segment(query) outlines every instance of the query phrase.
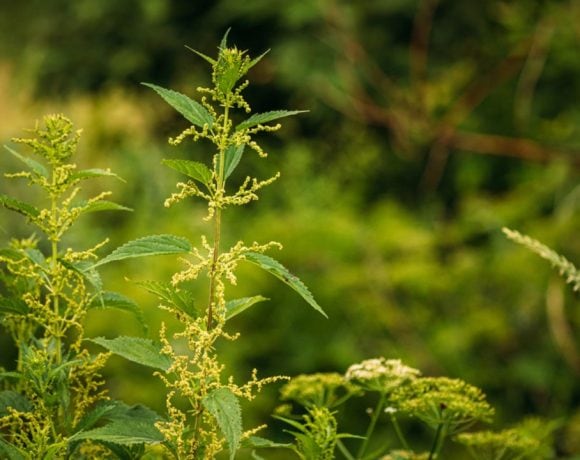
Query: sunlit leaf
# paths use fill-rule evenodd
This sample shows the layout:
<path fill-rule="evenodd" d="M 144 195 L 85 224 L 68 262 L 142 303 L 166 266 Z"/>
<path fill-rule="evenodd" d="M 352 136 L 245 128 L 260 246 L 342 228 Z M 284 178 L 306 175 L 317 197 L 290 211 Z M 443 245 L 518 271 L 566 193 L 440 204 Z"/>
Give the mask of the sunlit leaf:
<path fill-rule="evenodd" d="M 212 173 L 205 164 L 198 162 L 186 160 L 164 159 L 161 163 L 199 182 L 208 187 L 212 179 Z"/>
<path fill-rule="evenodd" d="M 41 176 L 48 178 L 49 174 L 45 166 L 38 162 L 32 159 L 22 155 L 8 146 L 4 145 L 4 148 L 14 156 L 28 166 L 32 171 Z"/>
<path fill-rule="evenodd" d="M 250 262 L 251 262 L 280 279 L 298 293 L 307 303 L 324 316 L 327 317 L 326 314 L 316 301 L 308 289 L 300 279 L 288 271 L 284 266 L 274 259 L 263 254 L 252 252 L 250 252 L 245 254 L 245 259 Z"/>
<path fill-rule="evenodd" d="M 263 124 L 281 118 L 295 115 L 301 113 L 308 112 L 303 110 L 290 111 L 284 110 L 279 110 L 277 111 L 271 111 L 263 113 L 254 114 L 249 118 L 236 126 L 236 131 L 250 128 L 259 124 Z"/>
<path fill-rule="evenodd" d="M 84 214 L 93 212 L 108 211 L 132 211 L 132 209 L 110 201 L 104 200 L 99 200 L 85 205 L 81 204 L 79 207 L 81 208 L 81 213 Z"/>
<path fill-rule="evenodd" d="M 230 319 L 241 313 L 255 304 L 269 299 L 260 295 L 256 296 L 248 297 L 230 300 L 226 302 L 226 320 Z"/>
<path fill-rule="evenodd" d="M 86 431 L 82 431 L 69 438 L 69 442 L 84 440 L 89 440 L 107 442 L 124 445 L 130 445 L 142 443 L 153 444 L 163 442 L 164 437 L 154 425 L 153 423 L 137 420 L 124 420 L 112 422 L 103 426 Z"/>
<path fill-rule="evenodd" d="M 132 313 L 137 319 L 146 333 L 148 328 L 141 308 L 131 299 L 121 294 L 114 292 L 105 291 L 96 296 L 88 306 L 89 309 L 103 309 L 108 308 L 126 311 Z"/>
<path fill-rule="evenodd" d="M 8 209 L 19 213 L 29 218 L 34 218 L 38 216 L 40 212 L 37 208 L 29 204 L 13 198 L 3 194 L 0 194 L 0 205 L 1 205 Z"/>
<path fill-rule="evenodd" d="M 183 289 L 179 289 L 179 290 L 167 282 L 151 281 L 141 281 L 137 283 L 151 293 L 157 296 L 162 301 L 172 306 L 185 313 L 192 318 L 197 318 L 200 313 L 196 310 L 193 295 L 190 291 Z"/>
<path fill-rule="evenodd" d="M 86 340 L 100 345 L 113 353 L 123 357 L 128 360 L 152 368 L 167 371 L 171 365 L 171 359 L 162 353 L 162 345 L 151 340 L 137 337 L 122 336 L 112 339 L 108 339 L 101 337 Z"/>
<path fill-rule="evenodd" d="M 176 254 L 190 252 L 192 248 L 190 242 L 185 238 L 166 234 L 164 235 L 154 235 L 148 236 L 131 241 L 117 248 L 110 254 L 93 265 L 95 267 L 100 266 L 115 261 L 131 258 L 159 255 Z"/>
<path fill-rule="evenodd" d="M 92 168 L 92 169 L 81 170 L 71 174 L 71 179 L 85 179 L 103 177 L 111 177 L 115 178 L 124 182 L 124 181 L 121 177 L 107 169 Z"/>
<path fill-rule="evenodd" d="M 236 451 L 239 450 L 242 433 L 242 424 L 241 409 L 237 397 L 227 388 L 223 387 L 214 391 L 205 397 L 202 401 L 203 406 L 210 412 L 215 419 L 228 445 L 230 452 L 230 460 L 234 459 Z"/>
<path fill-rule="evenodd" d="M 142 83 L 143 85 L 153 89 L 170 105 L 181 114 L 190 122 L 194 125 L 203 128 L 205 124 L 211 129 L 214 121 L 211 115 L 205 107 L 187 96 L 178 92 L 160 87 L 156 85 L 148 83 Z"/>
<path fill-rule="evenodd" d="M 232 145 L 228 147 L 224 154 L 225 159 L 224 162 L 224 177 L 227 179 L 235 169 L 238 165 L 242 157 L 245 148 L 245 144 L 240 145 Z"/>

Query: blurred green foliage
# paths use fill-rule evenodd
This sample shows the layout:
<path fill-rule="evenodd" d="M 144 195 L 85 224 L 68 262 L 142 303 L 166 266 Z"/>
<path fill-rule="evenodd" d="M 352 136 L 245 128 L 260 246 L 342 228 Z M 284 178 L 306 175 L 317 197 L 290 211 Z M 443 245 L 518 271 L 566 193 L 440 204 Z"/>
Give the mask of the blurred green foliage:
<path fill-rule="evenodd" d="M 112 0 L 2 2 L 0 12 L 0 138 L 3 144 L 45 112 L 63 111 L 85 130 L 79 162 L 88 167 L 110 167 L 126 179 L 126 184 L 112 184 L 116 200 L 136 210 L 131 216 L 109 216 L 85 221 L 83 245 L 112 234 L 111 247 L 147 233 L 196 234 L 201 207 L 161 208 L 175 177 L 158 165 L 162 157 L 198 159 L 210 154 L 198 146 L 168 147 L 164 138 L 188 126 L 137 82 L 150 81 L 191 94 L 203 81 L 204 63 L 182 45 L 210 53 L 226 28 L 232 26 L 230 41 L 254 54 L 272 49 L 250 76 L 257 86 L 247 94 L 253 108 L 309 109 L 311 113 L 286 123 L 277 140 L 266 140 L 272 162 L 249 162 L 260 177 L 282 170 L 281 182 L 267 191 L 258 206 L 226 217 L 227 240 L 278 240 L 285 245 L 281 263 L 294 269 L 310 288 L 331 319 L 318 318 L 299 305 L 301 300 L 269 278 L 244 267 L 237 295 L 263 294 L 272 299 L 234 321 L 243 338 L 224 352 L 234 372 L 245 376 L 255 366 L 265 375 L 345 370 L 351 363 L 375 356 L 399 357 L 428 374 L 459 377 L 484 389 L 497 410 L 499 421 L 512 422 L 529 413 L 565 421 L 557 442 L 560 455 L 578 454 L 580 347 L 563 347 L 566 339 L 580 340 L 578 300 L 540 259 L 506 240 L 500 230 L 503 225 L 529 234 L 576 262 L 580 253 L 578 168 L 580 164 L 580 1 L 463 1 L 412 0 L 351 2 L 336 0 L 247 1 Z M 152 298 L 126 279 L 162 279 L 175 270 L 176 259 L 161 258 L 146 264 L 129 264 L 109 271 L 107 285 L 140 301 L 154 332 L 163 315 Z M 160 386 L 146 371 L 112 358 L 109 368 L 111 393 L 129 402 L 142 402 L 161 410 Z M 139 325 L 110 313 L 98 313 L 90 317 L 89 335 L 140 334 Z M 251 418 L 264 422 L 276 403 L 274 390 L 256 401 Z M 0 222 L 0 239 L 23 231 L 22 223 L 3 211 Z M 1 363 L 9 367 L 14 354 L 1 343 Z M 1 172 L 13 170 L 8 155 L 2 155 Z M 356 432 L 357 419 L 343 431 Z"/>

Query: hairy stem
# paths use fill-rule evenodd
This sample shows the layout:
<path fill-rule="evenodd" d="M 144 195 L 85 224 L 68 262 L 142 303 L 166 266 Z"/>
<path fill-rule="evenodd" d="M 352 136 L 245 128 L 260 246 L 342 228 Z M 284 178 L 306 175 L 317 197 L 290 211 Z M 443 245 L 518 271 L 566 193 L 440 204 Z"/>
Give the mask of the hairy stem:
<path fill-rule="evenodd" d="M 215 289 L 217 273 L 217 264 L 219 255 L 221 234 L 221 210 L 218 206 L 215 212 L 214 221 L 214 233 L 213 258 L 211 268 L 207 317 L 207 331 L 211 330 L 213 323 L 213 310 L 215 299 Z M 223 125 L 219 147 L 219 169 L 217 177 L 217 189 L 216 194 L 223 195 L 225 191 L 225 181 L 224 177 L 225 171 L 225 152 L 227 148 L 229 116 L 229 101 L 226 99 L 224 106 L 224 112 Z"/>

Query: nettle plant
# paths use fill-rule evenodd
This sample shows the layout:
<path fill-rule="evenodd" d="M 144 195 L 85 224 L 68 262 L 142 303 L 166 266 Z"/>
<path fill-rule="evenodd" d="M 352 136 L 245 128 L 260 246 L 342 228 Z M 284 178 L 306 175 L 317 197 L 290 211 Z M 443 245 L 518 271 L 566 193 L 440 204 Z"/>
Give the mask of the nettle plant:
<path fill-rule="evenodd" d="M 98 169 L 80 170 L 70 161 L 76 150 L 80 132 L 75 130 L 71 121 L 60 115 L 49 115 L 31 131 L 35 137 L 12 139 L 16 143 L 29 147 L 36 157 L 22 154 L 7 146 L 7 150 L 26 166 L 26 170 L 4 175 L 11 179 L 23 179 L 42 196 L 33 204 L 2 194 L 0 200 L 2 206 L 23 215 L 38 233 L 23 239 L 13 239 L 7 247 L 0 249 L 0 323 L 12 339 L 18 351 L 14 369 L 0 370 L 0 457 L 9 459 L 94 458 L 107 449 L 92 440 L 90 432 L 96 425 L 106 423 L 123 424 L 139 411 L 143 417 L 156 421 L 156 416 L 144 408 L 130 407 L 108 398 L 99 372 L 108 358 L 108 353 L 90 354 L 84 346 L 84 318 L 89 310 L 110 307 L 133 311 L 141 319 L 137 305 L 120 294 L 105 291 L 95 265 L 98 260 L 97 252 L 108 240 L 103 241 L 90 248 L 78 250 L 66 245 L 67 234 L 72 226 L 84 215 L 99 211 L 116 211 L 129 209 L 106 199 L 111 193 L 104 192 L 88 199 L 79 199 L 81 182 L 101 177 L 118 177 L 108 170 Z"/>
<path fill-rule="evenodd" d="M 160 307 L 174 317 L 180 325 L 177 332 L 169 333 L 163 323 L 157 342 L 135 337 L 97 338 L 92 340 L 111 352 L 154 369 L 167 388 L 166 400 L 167 418 L 154 424 L 161 434 L 164 448 L 177 459 L 211 459 L 227 448 L 231 459 L 241 447 L 275 447 L 276 444 L 254 435 L 264 426 L 244 430 L 239 399 L 252 400 L 264 385 L 285 378 L 281 376 L 260 378 L 257 369 L 253 371 L 248 381 L 240 384 L 227 375 L 216 351 L 218 341 L 236 341 L 240 335 L 227 329 L 228 321 L 253 305 L 266 299 L 262 296 L 228 299 L 226 295 L 226 283 L 237 284 L 236 269 L 240 262 L 247 261 L 276 276 L 303 297 L 306 302 L 322 315 L 326 316 L 304 284 L 276 260 L 264 254 L 268 250 L 282 247 L 276 242 L 246 244 L 241 241 L 226 249 L 220 244 L 222 233 L 222 214 L 229 206 L 241 206 L 258 199 L 258 192 L 278 178 L 279 173 L 265 180 L 248 177 L 238 186 L 231 187 L 229 179 L 241 160 L 246 149 L 251 149 L 263 158 L 267 154 L 253 138 L 257 133 L 277 131 L 281 125 L 266 123 L 302 112 L 281 110 L 247 116 L 252 110 L 242 94 L 249 81 L 240 81 L 264 55 L 252 59 L 243 51 L 226 45 L 227 33 L 220 44 L 218 56 L 214 59 L 194 51 L 211 65 L 213 88 L 196 88 L 202 96 L 199 103 L 180 93 L 151 84 L 147 84 L 190 122 L 191 126 L 169 142 L 177 146 L 187 139 L 209 141 L 212 147 L 205 162 L 172 159 L 163 161 L 165 165 L 186 176 L 187 180 L 177 184 L 178 191 L 166 199 L 165 206 L 169 207 L 191 197 L 206 200 L 208 221 L 212 233 L 200 236 L 200 245 L 196 247 L 185 238 L 169 235 L 148 236 L 125 244 L 98 263 L 103 264 L 115 260 L 154 254 L 187 253 L 181 260 L 185 267 L 173 275 L 170 281 L 150 281 L 138 283 L 161 300 Z M 198 279 L 203 272 L 207 277 L 209 295 L 206 300 L 194 300 L 190 282 Z"/>

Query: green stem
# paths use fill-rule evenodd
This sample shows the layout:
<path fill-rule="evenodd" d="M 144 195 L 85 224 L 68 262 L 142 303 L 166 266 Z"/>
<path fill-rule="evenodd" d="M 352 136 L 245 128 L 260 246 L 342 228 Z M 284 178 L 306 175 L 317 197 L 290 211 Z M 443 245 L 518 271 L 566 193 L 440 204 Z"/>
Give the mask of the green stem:
<path fill-rule="evenodd" d="M 442 423 L 438 425 L 438 426 L 433 443 L 431 450 L 429 454 L 428 460 L 432 460 L 438 457 L 439 454 L 443 445 L 443 442 L 446 436 L 447 428 L 447 423 Z"/>
<path fill-rule="evenodd" d="M 391 413 L 389 415 L 398 439 L 405 450 L 409 450 L 409 446 L 401 430 L 398 422 L 395 416 Z"/>
<path fill-rule="evenodd" d="M 347 460 L 355 460 L 355 458 L 351 455 L 349 451 L 341 440 L 339 440 L 341 439 L 337 440 L 337 446 L 340 451 L 344 456 Z"/>
<path fill-rule="evenodd" d="M 386 399 L 386 395 L 383 393 L 380 398 L 373 412 L 370 424 L 365 434 L 365 438 L 357 454 L 357 459 L 361 459 L 366 451 L 368 446 L 369 440 L 373 433 L 375 428 Z"/>
<path fill-rule="evenodd" d="M 213 326 L 213 307 L 215 300 L 215 291 L 217 272 L 217 264 L 219 255 L 221 234 L 221 209 L 219 207 L 215 210 L 214 221 L 214 233 L 213 256 L 211 268 L 207 317 L 207 331 L 211 330 Z M 219 147 L 219 168 L 217 182 L 217 188 L 216 193 L 223 196 L 225 183 L 224 177 L 225 169 L 225 153 L 227 146 L 228 133 L 227 129 L 229 122 L 229 105 L 226 99 L 224 113 L 223 130 L 221 134 L 222 138 Z"/>
<path fill-rule="evenodd" d="M 57 276 L 58 250 L 58 237 L 56 236 L 57 214 L 57 199 L 51 192 L 51 225 L 53 228 L 51 229 L 52 235 L 50 235 L 51 247 L 51 266 L 52 276 L 51 285 Z M 60 324 L 60 311 L 58 287 L 54 285 L 54 290 L 52 293 L 54 301 L 55 326 L 58 325 L 58 334 L 55 334 L 55 359 L 57 365 L 61 364 L 62 358 L 62 352 Z M 53 169 L 52 176 L 52 185 L 56 187 L 56 178 Z"/>

